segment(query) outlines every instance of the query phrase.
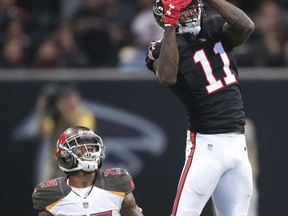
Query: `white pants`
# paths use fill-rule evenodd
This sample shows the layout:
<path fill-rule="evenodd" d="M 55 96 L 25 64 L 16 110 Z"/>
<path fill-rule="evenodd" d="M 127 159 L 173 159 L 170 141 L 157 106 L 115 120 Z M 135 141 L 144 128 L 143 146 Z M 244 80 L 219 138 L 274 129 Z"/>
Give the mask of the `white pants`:
<path fill-rule="evenodd" d="M 216 212 L 218 216 L 247 216 L 250 201 L 253 187 L 252 172 L 250 163 L 248 157 L 245 138 L 243 134 L 230 133 L 211 135 L 195 133 L 187 131 L 186 158 L 185 165 L 182 171 L 172 212 L 172 216 L 199 216 L 210 197 L 212 197 Z"/>

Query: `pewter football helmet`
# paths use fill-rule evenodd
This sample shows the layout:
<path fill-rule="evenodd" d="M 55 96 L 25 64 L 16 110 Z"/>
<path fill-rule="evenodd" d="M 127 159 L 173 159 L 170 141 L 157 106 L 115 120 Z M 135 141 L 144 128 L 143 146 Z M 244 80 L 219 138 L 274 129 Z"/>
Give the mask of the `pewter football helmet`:
<path fill-rule="evenodd" d="M 75 126 L 67 129 L 63 132 L 57 142 L 56 149 L 56 155 L 58 164 L 61 170 L 65 172 L 72 172 L 78 170 L 82 170 L 87 172 L 91 172 L 101 168 L 102 161 L 105 157 L 105 148 L 103 144 L 102 139 L 90 129 L 82 126 Z M 81 153 L 81 155 L 76 155 L 77 151 Z"/>

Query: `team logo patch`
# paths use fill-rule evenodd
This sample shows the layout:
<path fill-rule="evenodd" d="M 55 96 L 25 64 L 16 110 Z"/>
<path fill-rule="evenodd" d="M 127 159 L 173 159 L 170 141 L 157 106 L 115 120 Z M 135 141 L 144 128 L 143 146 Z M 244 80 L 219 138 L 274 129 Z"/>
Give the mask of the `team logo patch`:
<path fill-rule="evenodd" d="M 107 177 L 109 175 L 114 175 L 112 176 L 116 175 L 120 175 L 121 173 L 121 172 L 120 168 L 110 168 L 108 169 L 104 169 L 103 172 L 105 177 Z"/>
<path fill-rule="evenodd" d="M 89 207 L 89 203 L 88 202 L 84 202 L 83 204 L 83 208 L 87 209 Z"/>
<path fill-rule="evenodd" d="M 208 144 L 207 146 L 208 150 L 211 150 L 209 151 L 213 150 L 213 145 L 212 144 Z"/>

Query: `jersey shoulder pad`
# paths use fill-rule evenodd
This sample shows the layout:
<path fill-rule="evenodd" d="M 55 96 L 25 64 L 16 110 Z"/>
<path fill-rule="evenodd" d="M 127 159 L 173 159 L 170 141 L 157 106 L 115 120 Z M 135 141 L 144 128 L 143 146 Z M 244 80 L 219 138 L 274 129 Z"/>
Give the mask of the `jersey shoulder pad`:
<path fill-rule="evenodd" d="M 110 169 L 99 170 L 96 179 L 95 186 L 103 189 L 109 191 L 113 192 L 117 194 L 125 196 L 127 194 L 134 190 L 135 186 L 133 180 L 131 176 L 128 172 L 127 170 L 119 168 L 108 168 Z"/>
<path fill-rule="evenodd" d="M 56 202 L 66 196 L 71 190 L 69 186 L 67 184 L 67 179 L 63 177 L 59 178 L 58 178 L 42 182 L 35 187 L 33 192 L 32 197 L 33 204 L 35 209 L 39 211 L 46 211 L 48 206 Z"/>

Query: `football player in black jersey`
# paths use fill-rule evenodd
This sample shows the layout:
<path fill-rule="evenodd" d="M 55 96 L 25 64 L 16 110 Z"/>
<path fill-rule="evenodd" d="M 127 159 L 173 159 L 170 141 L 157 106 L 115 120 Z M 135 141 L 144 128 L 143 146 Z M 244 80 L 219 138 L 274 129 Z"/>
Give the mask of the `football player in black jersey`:
<path fill-rule="evenodd" d="M 188 124 L 186 150 L 186 159 L 179 182 L 172 212 L 172 216 L 196 216 L 200 215 L 209 198 L 212 197 L 217 215 L 228 216 L 243 216 L 247 214 L 253 186 L 252 179 L 251 165 L 248 159 L 244 134 L 245 116 L 238 76 L 238 71 L 233 52 L 233 48 L 244 43 L 254 30 L 254 24 L 251 20 L 242 10 L 225 0 L 197 0 L 155 0 L 153 11 L 156 22 L 164 29 L 164 35 L 162 40 L 151 42 L 146 57 L 146 64 L 149 69 L 154 72 L 159 81 L 164 84 L 180 99 L 187 109 L 188 117 Z M 218 14 L 205 18 L 204 3 L 214 9 Z"/>
<path fill-rule="evenodd" d="M 67 177 L 62 177 L 42 182 L 35 188 L 32 197 L 35 210 L 37 210 L 39 216 L 66 216 L 79 216 L 83 215 L 98 216 L 143 216 L 141 208 L 138 207 L 132 192 L 134 189 L 134 184 L 132 178 L 126 170 L 118 168 L 105 169 L 100 170 L 105 155 L 104 153 L 105 149 L 101 138 L 88 128 L 80 126 L 75 126 L 64 131 L 57 142 L 56 153 L 57 161 L 60 168 L 66 173 Z"/>

